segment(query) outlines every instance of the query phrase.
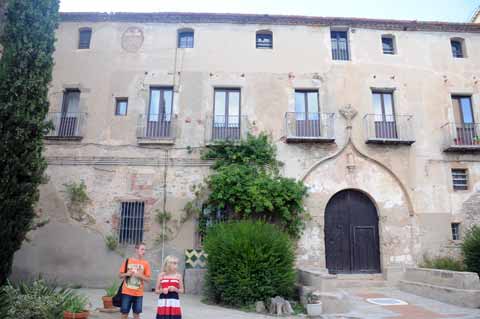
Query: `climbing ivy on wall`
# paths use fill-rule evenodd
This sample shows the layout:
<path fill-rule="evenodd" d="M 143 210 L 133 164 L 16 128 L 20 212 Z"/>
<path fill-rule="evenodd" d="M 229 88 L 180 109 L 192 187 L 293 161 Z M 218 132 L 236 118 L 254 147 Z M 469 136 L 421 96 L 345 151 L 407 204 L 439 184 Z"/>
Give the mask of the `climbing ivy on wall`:
<path fill-rule="evenodd" d="M 44 122 L 49 106 L 47 94 L 52 75 L 53 57 L 55 37 L 54 33 L 58 23 L 58 0 L 38 0 L 34 1 L 18 0 L 10 0 L 7 5 L 6 20 L 0 41 L 3 47 L 3 53 L 0 63 L 0 226 L 0 284 L 3 284 L 10 273 L 14 252 L 19 249 L 27 233 L 32 227 L 35 214 L 34 208 L 39 196 L 38 186 L 43 182 L 46 162 L 42 155 L 43 147 L 43 137 L 50 126 Z"/>
<path fill-rule="evenodd" d="M 279 171 L 281 164 L 276 158 L 276 149 L 265 133 L 255 136 L 249 135 L 247 139 L 239 142 L 227 141 L 220 142 L 210 147 L 203 155 L 203 159 L 215 161 L 212 167 L 213 172 L 206 180 L 207 194 L 203 211 L 200 215 L 200 233 L 205 232 L 208 223 L 226 219 L 260 219 L 278 225 L 293 237 L 298 237 L 303 229 L 305 213 L 303 205 L 303 200 L 307 193 L 307 189 L 303 183 L 290 178 L 280 176 Z"/>

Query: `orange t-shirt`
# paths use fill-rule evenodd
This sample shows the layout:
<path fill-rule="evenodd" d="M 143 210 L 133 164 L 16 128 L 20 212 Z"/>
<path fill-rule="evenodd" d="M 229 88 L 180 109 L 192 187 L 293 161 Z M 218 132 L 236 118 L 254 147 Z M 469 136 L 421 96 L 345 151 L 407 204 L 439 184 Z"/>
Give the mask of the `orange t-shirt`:
<path fill-rule="evenodd" d="M 144 284 L 142 279 L 135 277 L 131 276 L 131 277 L 125 279 L 123 283 L 122 289 L 122 293 L 132 296 L 143 296 L 144 290 Z M 151 277 L 151 272 L 149 263 L 145 260 L 141 260 L 130 258 L 128 260 L 128 264 L 127 269 L 136 271 L 143 272 L 144 276 Z M 125 260 L 120 269 L 120 273 L 125 273 Z"/>

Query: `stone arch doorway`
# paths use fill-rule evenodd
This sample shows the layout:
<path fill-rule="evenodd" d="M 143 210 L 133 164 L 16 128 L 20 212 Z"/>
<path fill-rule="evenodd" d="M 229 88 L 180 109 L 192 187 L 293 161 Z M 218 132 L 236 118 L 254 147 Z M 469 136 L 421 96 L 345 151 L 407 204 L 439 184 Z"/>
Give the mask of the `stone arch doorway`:
<path fill-rule="evenodd" d="M 365 194 L 359 191 L 351 189 L 347 189 L 336 193 L 329 201 L 326 207 L 325 214 L 325 246 L 326 266 L 330 273 L 334 274 L 343 273 L 380 273 L 379 233 L 378 228 L 378 216 L 376 208 L 371 199 Z"/>

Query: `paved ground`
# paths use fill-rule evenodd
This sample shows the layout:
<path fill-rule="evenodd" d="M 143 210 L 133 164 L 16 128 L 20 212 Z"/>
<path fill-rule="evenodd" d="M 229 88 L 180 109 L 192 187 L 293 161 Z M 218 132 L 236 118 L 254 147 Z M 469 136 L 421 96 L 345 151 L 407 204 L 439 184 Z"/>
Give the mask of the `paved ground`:
<path fill-rule="evenodd" d="M 353 309 L 350 313 L 340 316 L 330 315 L 323 318 L 351 318 L 374 319 L 474 319 L 480 319 L 480 309 L 473 309 L 458 307 L 407 293 L 402 292 L 394 288 L 353 288 L 349 289 L 344 289 L 351 297 Z M 202 304 L 200 296 L 186 295 L 181 295 L 181 301 L 185 319 L 260 319 L 273 318 L 270 316 L 262 315 L 214 306 Z M 156 297 L 153 293 L 147 292 L 144 299 L 144 312 L 142 316 L 143 319 L 151 319 L 155 318 L 156 303 Z M 367 298 L 384 298 L 386 297 L 400 299 L 407 302 L 409 305 L 395 306 L 382 306 L 371 304 L 366 301 Z M 90 299 L 93 308 L 101 307 L 101 297 L 105 291 L 96 289 L 80 289 L 79 291 L 87 295 Z M 101 314 L 93 311 L 91 319 L 118 319 L 120 314 Z M 295 317 L 282 317 L 285 318 L 302 318 L 299 316 Z"/>
<path fill-rule="evenodd" d="M 192 295 L 180 295 L 183 314 L 182 319 L 248 319 L 252 318 L 259 319 L 272 319 L 272 317 L 270 316 L 254 314 L 236 310 L 215 306 L 207 305 L 201 302 L 201 297 Z M 157 300 L 158 296 L 150 292 L 146 292 L 144 298 L 142 319 L 151 319 L 155 318 Z M 101 307 L 102 303 L 101 297 L 104 293 L 104 290 L 94 289 L 79 289 L 80 293 L 86 294 L 89 298 L 94 309 Z M 98 312 L 95 312 L 89 317 L 93 319 L 120 319 L 120 314 L 102 314 Z M 295 317 L 281 317 L 284 318 L 297 318 L 295 319 L 302 318 L 297 316 Z"/>
<path fill-rule="evenodd" d="M 480 309 L 474 309 L 459 307 L 440 302 L 430 299 L 403 292 L 394 288 L 386 287 L 384 288 L 356 288 L 344 289 L 351 297 L 353 305 L 353 310 L 348 314 L 347 318 L 351 317 L 356 318 L 381 319 L 385 318 L 394 319 L 452 319 L 456 318 L 467 319 L 480 319 Z M 372 304 L 366 301 L 367 298 L 394 298 L 399 299 L 408 303 L 408 305 L 388 306 L 381 306 Z"/>

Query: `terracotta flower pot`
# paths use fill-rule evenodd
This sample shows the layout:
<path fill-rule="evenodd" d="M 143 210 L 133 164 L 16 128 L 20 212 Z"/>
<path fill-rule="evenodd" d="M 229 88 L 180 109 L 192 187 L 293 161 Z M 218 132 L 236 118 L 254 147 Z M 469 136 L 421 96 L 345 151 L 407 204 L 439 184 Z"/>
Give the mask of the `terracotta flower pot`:
<path fill-rule="evenodd" d="M 107 296 L 103 296 L 102 299 L 104 308 L 107 309 L 113 308 L 113 306 L 112 297 Z"/>
<path fill-rule="evenodd" d="M 73 313 L 66 311 L 64 311 L 64 319 L 86 319 L 89 317 L 89 313 L 88 311 L 84 311 L 80 313 Z"/>

